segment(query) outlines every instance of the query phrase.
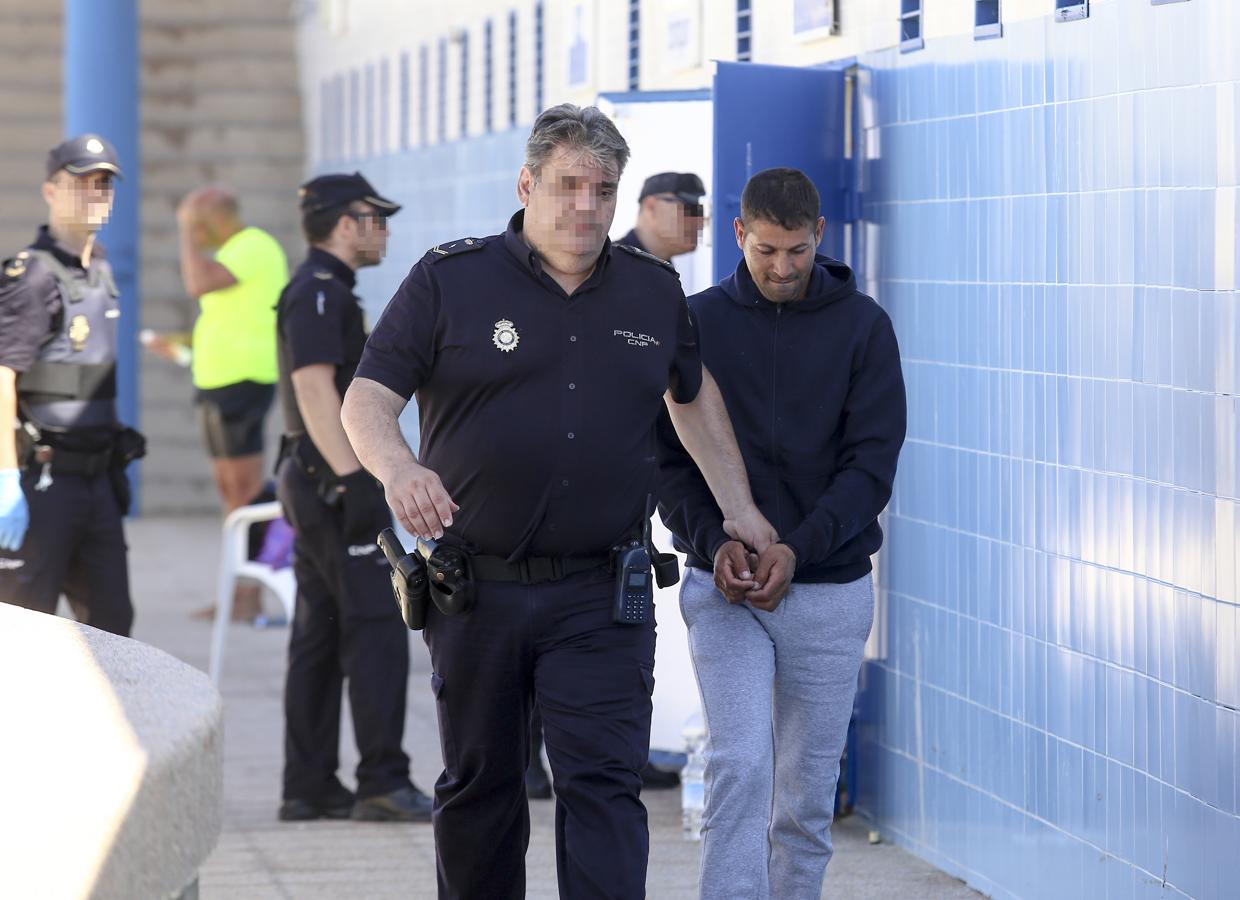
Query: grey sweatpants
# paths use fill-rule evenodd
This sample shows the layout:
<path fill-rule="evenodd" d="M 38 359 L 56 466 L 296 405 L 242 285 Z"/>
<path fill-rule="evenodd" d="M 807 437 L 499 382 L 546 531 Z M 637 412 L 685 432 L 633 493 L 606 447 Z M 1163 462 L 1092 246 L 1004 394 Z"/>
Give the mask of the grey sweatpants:
<path fill-rule="evenodd" d="M 700 897 L 715 900 L 734 898 L 748 900 L 818 900 L 832 849 L 830 833 L 839 767 L 865 643 L 874 617 L 871 575 L 848 584 L 794 584 L 782 604 L 772 614 L 727 602 L 715 588 L 710 573 L 688 568 L 681 589 L 681 603 L 708 730 Z"/>

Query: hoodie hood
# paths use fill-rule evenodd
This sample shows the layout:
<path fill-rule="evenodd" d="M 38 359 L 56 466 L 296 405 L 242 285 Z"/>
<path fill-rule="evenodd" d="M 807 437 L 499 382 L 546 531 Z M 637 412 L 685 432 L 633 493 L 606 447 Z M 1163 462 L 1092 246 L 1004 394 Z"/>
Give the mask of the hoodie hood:
<path fill-rule="evenodd" d="M 770 308 L 784 307 L 790 312 L 808 311 L 815 310 L 853 295 L 857 290 L 855 277 L 849 266 L 842 262 L 817 253 L 806 295 L 802 300 L 776 304 L 766 299 L 757 288 L 742 256 L 735 271 L 721 282 L 719 286 L 734 302 L 746 307 Z"/>

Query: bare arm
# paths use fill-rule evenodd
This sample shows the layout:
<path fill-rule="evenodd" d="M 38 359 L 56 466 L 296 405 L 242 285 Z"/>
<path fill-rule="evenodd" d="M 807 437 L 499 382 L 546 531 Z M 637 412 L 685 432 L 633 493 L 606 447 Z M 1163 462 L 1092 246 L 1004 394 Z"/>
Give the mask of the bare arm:
<path fill-rule="evenodd" d="M 779 537 L 754 505 L 745 468 L 721 394 L 710 372 L 703 367 L 701 388 L 691 403 L 677 404 L 669 391 L 665 396 L 665 402 L 678 436 L 704 477 L 723 514 L 727 532 L 760 552 Z"/>
<path fill-rule="evenodd" d="M 0 365 L 0 470 L 17 469 L 17 462 L 15 440 L 16 408 L 16 371 L 8 367 Z"/>
<path fill-rule="evenodd" d="M 361 377 L 354 379 L 346 393 L 341 413 L 343 428 L 362 465 L 383 483 L 389 505 L 403 526 L 421 538 L 439 539 L 452 523 L 452 513 L 459 509 L 445 489 L 436 473 L 419 464 L 400 430 L 399 417 L 407 402 L 402 396 L 373 380 Z"/>
<path fill-rule="evenodd" d="M 237 283 L 236 279 L 225 266 L 213 259 L 208 258 L 194 240 L 192 234 L 192 228 L 182 226 L 180 233 L 180 266 L 183 283 L 186 291 L 192 298 L 197 299 L 206 293 L 226 288 Z"/>
<path fill-rule="evenodd" d="M 341 422 L 341 400 L 334 382 L 335 367 L 327 364 L 314 364 L 297 369 L 292 373 L 291 379 L 299 411 L 312 441 L 337 476 L 344 476 L 359 470 L 361 465 L 350 444 Z"/>

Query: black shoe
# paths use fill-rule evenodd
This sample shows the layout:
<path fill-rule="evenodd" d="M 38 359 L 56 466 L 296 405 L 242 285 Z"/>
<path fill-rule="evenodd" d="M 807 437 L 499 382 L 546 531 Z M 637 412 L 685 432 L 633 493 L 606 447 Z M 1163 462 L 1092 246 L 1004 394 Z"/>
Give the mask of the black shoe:
<path fill-rule="evenodd" d="M 544 770 L 540 757 L 532 756 L 525 774 L 525 786 L 528 799 L 535 800 L 547 800 L 552 798 L 552 788 L 548 773 Z"/>
<path fill-rule="evenodd" d="M 432 800 L 413 786 L 406 786 L 388 793 L 357 800 L 352 806 L 350 818 L 356 821 L 387 822 L 430 822 L 432 814 Z"/>
<path fill-rule="evenodd" d="M 674 789 L 680 785 L 680 779 L 678 773 L 661 770 L 648 762 L 641 771 L 642 784 L 645 789 L 656 790 Z"/>
<path fill-rule="evenodd" d="M 296 798 L 285 799 L 277 814 L 280 821 L 310 821 L 322 818 L 339 820 L 349 818 L 355 799 L 353 793 L 338 785 L 323 797 L 315 800 Z"/>

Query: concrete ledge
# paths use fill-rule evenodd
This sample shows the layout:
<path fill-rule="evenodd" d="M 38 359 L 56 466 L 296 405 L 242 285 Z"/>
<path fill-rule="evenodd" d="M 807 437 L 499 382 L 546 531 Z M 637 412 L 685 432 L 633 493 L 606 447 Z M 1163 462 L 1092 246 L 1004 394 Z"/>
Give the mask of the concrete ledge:
<path fill-rule="evenodd" d="M 222 824 L 222 725 L 220 697 L 205 674 L 152 647 L 59 618 L 0 604 L 0 839 L 0 896 L 115 899 L 196 897 L 197 870 L 217 844 Z"/>

